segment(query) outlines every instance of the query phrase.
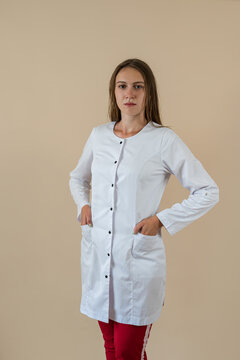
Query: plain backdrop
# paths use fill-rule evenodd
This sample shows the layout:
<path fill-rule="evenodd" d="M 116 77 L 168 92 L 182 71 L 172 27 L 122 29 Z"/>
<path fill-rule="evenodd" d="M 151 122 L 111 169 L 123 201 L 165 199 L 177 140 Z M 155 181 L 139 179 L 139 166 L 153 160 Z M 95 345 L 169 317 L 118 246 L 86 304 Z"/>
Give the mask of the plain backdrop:
<path fill-rule="evenodd" d="M 77 220 L 77 209 L 69 191 L 69 173 L 76 165 L 92 128 L 108 121 L 108 88 L 110 77 L 116 66 L 125 59 L 135 57 L 147 62 L 152 69 L 157 82 L 162 123 L 169 126 L 181 137 L 220 187 L 220 201 L 211 211 L 172 237 L 163 229 L 163 235 L 167 258 L 167 279 L 165 305 L 158 321 L 153 324 L 146 350 L 149 360 L 236 360 L 240 358 L 239 341 L 240 312 L 239 269 L 239 131 L 240 111 L 239 107 L 240 61 L 240 1 L 182 0 L 161 1 L 145 0 L 122 1 L 26 0 L 20 1 L 0 0 L 0 54 L 1 178 L 0 327 L 0 360 L 52 360 L 105 359 L 103 339 L 96 321 L 80 313 L 81 282 L 80 261 L 81 227 Z M 165 208 L 189 195 L 173 175 L 168 184 L 159 209 Z"/>

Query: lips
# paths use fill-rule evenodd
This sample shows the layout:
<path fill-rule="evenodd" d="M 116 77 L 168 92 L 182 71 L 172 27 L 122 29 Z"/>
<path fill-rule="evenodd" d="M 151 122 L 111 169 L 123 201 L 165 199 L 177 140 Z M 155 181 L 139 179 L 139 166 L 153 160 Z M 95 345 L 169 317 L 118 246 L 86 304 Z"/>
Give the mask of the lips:
<path fill-rule="evenodd" d="M 134 103 L 126 103 L 124 105 L 132 106 L 137 104 Z"/>

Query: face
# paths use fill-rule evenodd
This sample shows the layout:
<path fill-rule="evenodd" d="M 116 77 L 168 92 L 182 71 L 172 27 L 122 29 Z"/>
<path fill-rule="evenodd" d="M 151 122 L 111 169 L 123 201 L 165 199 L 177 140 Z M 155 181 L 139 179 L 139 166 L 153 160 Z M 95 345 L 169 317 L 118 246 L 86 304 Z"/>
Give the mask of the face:
<path fill-rule="evenodd" d="M 121 111 L 122 117 L 139 117 L 139 116 L 144 118 L 145 104 L 145 98 L 146 96 L 144 80 L 140 72 L 137 70 L 130 67 L 125 67 L 119 71 L 116 77 L 115 86 L 115 93 L 116 101 L 118 106 Z M 125 105 L 125 104 L 130 102 L 136 105 L 129 106 Z"/>

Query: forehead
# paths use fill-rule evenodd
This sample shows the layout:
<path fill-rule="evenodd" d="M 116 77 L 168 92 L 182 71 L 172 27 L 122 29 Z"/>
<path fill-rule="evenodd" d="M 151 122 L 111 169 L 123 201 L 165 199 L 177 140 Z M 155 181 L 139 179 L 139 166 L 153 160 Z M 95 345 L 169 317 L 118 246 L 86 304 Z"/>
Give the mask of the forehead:
<path fill-rule="evenodd" d="M 142 74 L 137 70 L 133 68 L 127 67 L 120 70 L 116 77 L 116 83 L 120 82 L 125 83 L 140 83 L 144 84 L 144 80 Z"/>

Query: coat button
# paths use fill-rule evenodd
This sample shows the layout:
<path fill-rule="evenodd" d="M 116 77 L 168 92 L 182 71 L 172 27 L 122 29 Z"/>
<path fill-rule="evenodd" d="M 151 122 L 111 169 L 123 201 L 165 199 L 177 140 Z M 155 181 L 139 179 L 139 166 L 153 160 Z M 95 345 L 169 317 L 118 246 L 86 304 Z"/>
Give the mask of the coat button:
<path fill-rule="evenodd" d="M 110 185 L 113 187 L 114 185 L 115 184 Z"/>
<path fill-rule="evenodd" d="M 109 231 L 109 234 L 111 234 L 111 231 Z"/>
<path fill-rule="evenodd" d="M 111 254 L 107 253 L 108 256 L 111 256 L 109 255 Z"/>
<path fill-rule="evenodd" d="M 108 278 L 107 274 L 106 276 L 105 274 L 105 278 Z"/>
<path fill-rule="evenodd" d="M 122 141 L 120 141 L 120 144 L 122 144 Z"/>
<path fill-rule="evenodd" d="M 112 206 L 110 209 L 111 210 L 113 210 Z"/>
<path fill-rule="evenodd" d="M 117 163 L 117 161 L 113 162 L 116 163 Z"/>

